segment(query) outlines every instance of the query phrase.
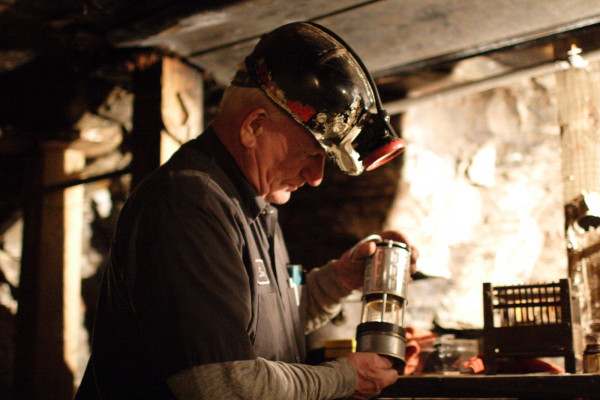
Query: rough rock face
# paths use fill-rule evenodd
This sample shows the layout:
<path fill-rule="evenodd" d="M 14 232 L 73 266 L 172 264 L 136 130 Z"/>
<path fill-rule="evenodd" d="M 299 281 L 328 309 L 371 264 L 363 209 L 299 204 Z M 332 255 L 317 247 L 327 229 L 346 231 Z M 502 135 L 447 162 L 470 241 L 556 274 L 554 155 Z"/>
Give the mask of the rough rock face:
<path fill-rule="evenodd" d="M 497 284 L 526 283 L 554 281 L 567 276 L 562 189 L 559 128 L 553 95 L 554 83 L 553 75 L 548 77 L 517 82 L 509 87 L 495 89 L 465 98 L 458 98 L 411 109 L 405 116 L 403 133 L 410 146 L 406 153 L 402 179 L 403 193 L 396 200 L 386 222 L 387 226 L 400 228 L 409 232 L 421 250 L 420 269 L 426 274 L 448 278 L 452 286 L 441 302 L 444 306 L 436 311 L 438 322 L 444 326 L 463 326 L 483 327 L 482 282 Z"/>

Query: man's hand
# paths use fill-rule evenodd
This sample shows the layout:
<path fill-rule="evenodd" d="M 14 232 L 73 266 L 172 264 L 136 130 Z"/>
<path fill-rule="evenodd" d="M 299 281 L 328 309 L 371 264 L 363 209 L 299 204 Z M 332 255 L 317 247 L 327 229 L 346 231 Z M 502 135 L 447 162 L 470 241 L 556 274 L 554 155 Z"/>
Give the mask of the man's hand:
<path fill-rule="evenodd" d="M 352 249 L 347 251 L 338 259 L 334 265 L 334 269 L 337 277 L 347 290 L 353 290 L 362 287 L 364 280 L 365 261 L 375 252 L 376 246 L 375 242 L 369 241 L 358 247 L 354 252 L 352 259 L 350 257 Z M 416 272 L 416 262 L 419 256 L 418 249 L 410 244 L 406 236 L 400 232 L 396 231 L 387 231 L 380 234 L 383 239 L 389 239 L 401 242 L 406 243 L 411 251 L 411 260 L 410 273 L 413 274 Z"/>
<path fill-rule="evenodd" d="M 356 388 L 351 398 L 356 399 L 369 399 L 378 395 L 382 389 L 394 383 L 398 379 L 399 375 L 397 370 L 393 368 L 393 362 L 389 359 L 373 353 L 359 353 L 351 353 L 346 356 L 351 362 L 357 371 L 358 379 Z"/>

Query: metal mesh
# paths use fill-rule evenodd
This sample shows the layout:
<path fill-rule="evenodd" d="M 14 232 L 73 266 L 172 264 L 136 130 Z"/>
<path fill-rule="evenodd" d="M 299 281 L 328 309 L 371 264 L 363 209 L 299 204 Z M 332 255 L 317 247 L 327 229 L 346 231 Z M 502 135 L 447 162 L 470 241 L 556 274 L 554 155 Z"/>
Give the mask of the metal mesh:
<path fill-rule="evenodd" d="M 600 192 L 600 64 L 593 63 L 580 68 L 570 68 L 556 73 L 558 117 L 561 130 L 561 153 L 563 177 L 563 190 L 564 200 L 566 205 L 587 194 Z M 585 332 L 600 330 L 600 294 L 600 255 L 597 250 L 585 252 L 588 249 L 594 248 L 600 241 L 597 223 L 582 228 L 576 226 L 579 216 L 567 215 L 567 228 L 568 248 L 570 252 L 569 275 L 573 283 L 573 293 L 578 300 L 581 313 L 581 323 Z M 595 219 L 600 215 L 593 215 Z"/>
<path fill-rule="evenodd" d="M 599 64 L 589 64 L 586 68 L 572 68 L 558 72 L 556 76 L 557 86 L 558 116 L 561 129 L 561 153 L 563 173 L 564 201 L 570 202 L 584 192 L 600 191 L 600 81 Z"/>
<path fill-rule="evenodd" d="M 495 287 L 493 295 L 494 322 L 494 326 L 501 327 L 531 325 L 544 325 L 562 323 L 564 322 L 561 313 L 561 295 L 559 283 L 550 283 L 552 284 L 522 285 Z"/>

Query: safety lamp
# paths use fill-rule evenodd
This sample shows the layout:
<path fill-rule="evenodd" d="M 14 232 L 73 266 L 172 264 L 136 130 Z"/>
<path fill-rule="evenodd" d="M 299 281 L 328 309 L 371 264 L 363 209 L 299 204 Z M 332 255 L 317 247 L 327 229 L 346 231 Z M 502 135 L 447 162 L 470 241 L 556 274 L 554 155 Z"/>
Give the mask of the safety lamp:
<path fill-rule="evenodd" d="M 377 241 L 375 253 L 368 260 L 366 266 L 362 300 L 363 304 L 361 322 L 358 326 L 356 336 L 358 352 L 372 352 L 389 357 L 395 361 L 395 366 L 399 371 L 404 370 L 406 341 L 405 331 L 403 327 L 404 313 L 407 302 L 407 287 L 410 277 L 410 250 L 405 243 L 381 238 L 377 235 L 372 235 L 362 240 L 354 249 L 368 241 Z"/>

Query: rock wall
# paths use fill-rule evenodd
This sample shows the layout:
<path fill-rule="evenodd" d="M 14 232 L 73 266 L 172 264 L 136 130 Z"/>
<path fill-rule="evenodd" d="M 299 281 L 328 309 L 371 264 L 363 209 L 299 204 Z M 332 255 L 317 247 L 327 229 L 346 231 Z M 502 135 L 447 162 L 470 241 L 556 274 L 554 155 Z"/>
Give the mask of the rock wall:
<path fill-rule="evenodd" d="M 411 294 L 412 310 L 424 312 L 426 297 L 438 297 L 438 309 L 428 310 L 440 325 L 448 327 L 483 327 L 482 282 L 491 282 L 496 285 L 555 281 L 567 276 L 567 268 L 561 174 L 560 137 L 554 94 L 554 75 L 521 81 L 508 86 L 461 98 L 449 99 L 410 109 L 404 117 L 403 135 L 409 143 L 401 180 L 403 189 L 389 214 L 385 225 L 409 232 L 421 251 L 419 269 L 426 274 L 446 278 L 448 282 L 447 291 L 440 296 L 434 286 L 429 291 L 426 284 Z M 423 314 L 412 317 L 424 323 Z"/>

